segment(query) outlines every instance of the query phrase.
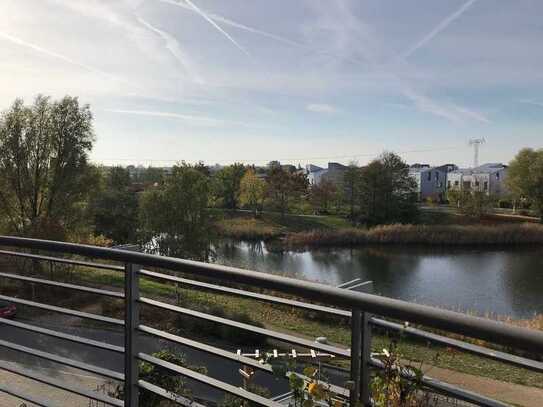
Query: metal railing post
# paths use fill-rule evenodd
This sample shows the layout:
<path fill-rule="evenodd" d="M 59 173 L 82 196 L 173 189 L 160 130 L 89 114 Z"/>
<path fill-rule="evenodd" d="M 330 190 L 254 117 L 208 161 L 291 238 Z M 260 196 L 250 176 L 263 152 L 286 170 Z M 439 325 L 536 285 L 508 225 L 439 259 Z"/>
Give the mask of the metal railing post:
<path fill-rule="evenodd" d="M 124 392 L 124 405 L 127 407 L 138 407 L 138 380 L 139 370 L 136 345 L 136 329 L 139 324 L 139 306 L 138 302 L 139 296 L 139 274 L 138 272 L 139 266 L 127 262 L 125 265 L 125 323 L 124 327 L 125 347 L 124 369 L 125 373 Z"/>
<path fill-rule="evenodd" d="M 359 401 L 361 380 L 361 360 L 362 338 L 362 315 L 361 311 L 357 309 L 352 309 L 351 326 L 351 346 L 350 375 L 352 383 L 350 389 L 350 406 L 353 407 L 357 406 Z"/>
<path fill-rule="evenodd" d="M 362 336 L 361 341 L 361 367 L 360 390 L 360 401 L 363 406 L 371 406 L 371 374 L 370 370 L 371 350 L 372 335 L 370 322 L 371 314 L 363 311 L 361 318 L 361 332 Z"/>

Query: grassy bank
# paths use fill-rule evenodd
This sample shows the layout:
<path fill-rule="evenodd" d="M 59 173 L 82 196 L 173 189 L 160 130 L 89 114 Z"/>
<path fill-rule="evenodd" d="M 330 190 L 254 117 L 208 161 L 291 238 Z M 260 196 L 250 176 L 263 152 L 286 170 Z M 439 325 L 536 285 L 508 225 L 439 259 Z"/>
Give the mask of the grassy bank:
<path fill-rule="evenodd" d="M 345 219 L 331 216 L 301 216 L 266 213 L 255 219 L 251 214 L 235 212 L 222 215 L 215 224 L 219 235 L 244 240 L 277 240 L 283 247 L 290 248 L 329 246 L 350 246 L 370 244 L 412 244 L 435 245 L 502 245 L 543 244 L 543 225 L 532 223 L 473 224 L 456 224 L 384 225 L 371 228 L 354 228 Z"/>
<path fill-rule="evenodd" d="M 219 235 L 238 239 L 255 240 L 267 240 L 282 237 L 288 234 L 304 232 L 316 230 L 325 231 L 341 230 L 350 227 L 348 221 L 342 218 L 333 216 L 291 215 L 287 214 L 283 215 L 276 213 L 264 213 L 255 219 L 250 213 L 242 212 L 218 212 L 218 220 L 214 223 Z"/>

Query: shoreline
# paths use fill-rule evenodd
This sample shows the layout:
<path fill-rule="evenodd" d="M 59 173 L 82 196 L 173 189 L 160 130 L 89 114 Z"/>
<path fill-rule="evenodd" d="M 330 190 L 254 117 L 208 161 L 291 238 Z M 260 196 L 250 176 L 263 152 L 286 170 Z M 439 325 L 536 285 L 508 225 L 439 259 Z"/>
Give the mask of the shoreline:
<path fill-rule="evenodd" d="M 218 236 L 249 241 L 263 241 L 284 249 L 295 249 L 329 247 L 358 247 L 372 245 L 412 245 L 454 247 L 476 246 L 480 247 L 491 246 L 501 246 L 505 247 L 516 246 L 543 245 L 543 225 L 531 223 L 524 223 L 489 225 L 476 224 L 470 225 L 429 225 L 397 224 L 376 226 L 371 228 L 340 227 L 336 228 L 318 228 L 299 231 L 291 231 L 275 227 L 258 220 L 249 220 L 245 219 L 240 222 L 236 220 L 221 221 L 217 227 Z"/>

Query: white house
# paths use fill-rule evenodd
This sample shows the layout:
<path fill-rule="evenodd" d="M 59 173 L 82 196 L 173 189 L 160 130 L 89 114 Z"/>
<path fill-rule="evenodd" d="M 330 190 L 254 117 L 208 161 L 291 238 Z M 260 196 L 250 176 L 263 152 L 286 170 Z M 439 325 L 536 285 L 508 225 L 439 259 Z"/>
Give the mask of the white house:
<path fill-rule="evenodd" d="M 500 163 L 487 163 L 475 168 L 467 169 L 459 169 L 448 174 L 447 185 L 447 189 L 454 189 L 462 191 L 479 191 L 484 192 L 488 195 L 499 197 L 507 194 L 508 190 L 505 181 L 507 177 L 507 166 Z"/>

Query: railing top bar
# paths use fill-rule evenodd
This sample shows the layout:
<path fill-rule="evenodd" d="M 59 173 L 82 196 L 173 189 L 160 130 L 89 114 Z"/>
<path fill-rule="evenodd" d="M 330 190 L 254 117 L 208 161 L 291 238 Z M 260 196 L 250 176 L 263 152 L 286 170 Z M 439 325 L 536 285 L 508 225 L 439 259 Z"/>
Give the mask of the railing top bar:
<path fill-rule="evenodd" d="M 0 250 L 0 255 L 14 256 L 15 257 L 29 258 L 41 261 L 50 261 L 58 263 L 62 263 L 71 265 L 84 266 L 100 269 L 119 271 L 124 271 L 124 268 L 121 266 L 99 263 L 90 262 L 79 260 L 66 259 L 62 258 L 41 255 L 15 252 L 11 251 Z"/>
<path fill-rule="evenodd" d="M 543 332 L 510 326 L 503 323 L 450 311 L 369 294 L 353 292 L 317 283 L 230 267 L 141 253 L 76 244 L 7 236 L 0 236 L 0 245 L 69 253 L 85 256 L 138 264 L 143 266 L 164 268 L 225 281 L 260 286 L 258 287 L 276 290 L 317 301 L 325 299 L 329 304 L 351 308 L 357 308 L 370 313 L 412 322 L 494 342 L 514 346 L 515 348 L 539 352 L 543 352 Z"/>

